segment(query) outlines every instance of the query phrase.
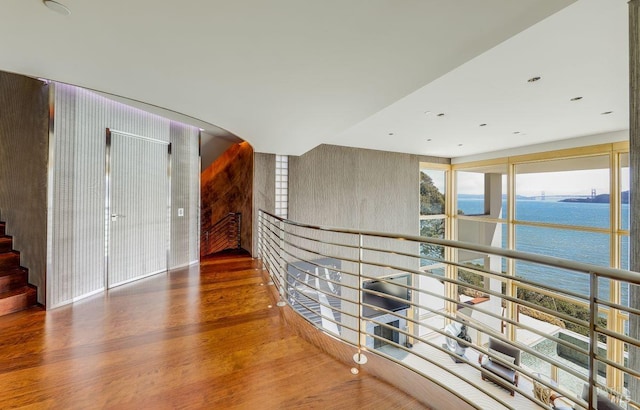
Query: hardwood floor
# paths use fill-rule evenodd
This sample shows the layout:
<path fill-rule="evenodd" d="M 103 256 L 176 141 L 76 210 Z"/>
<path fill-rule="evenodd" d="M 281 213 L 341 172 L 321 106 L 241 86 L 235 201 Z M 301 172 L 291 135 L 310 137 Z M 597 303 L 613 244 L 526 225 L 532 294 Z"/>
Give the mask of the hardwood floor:
<path fill-rule="evenodd" d="M 32 309 L 0 318 L 0 408 L 21 408 L 84 409 L 103 408 L 126 409 L 314 409 L 419 409 L 424 407 L 414 399 L 395 388 L 363 372 L 353 376 L 349 367 L 321 352 L 289 329 L 268 293 L 256 261 L 248 257 L 227 257 L 203 260 L 201 265 L 129 284 L 69 306 L 47 312 L 39 309 Z"/>

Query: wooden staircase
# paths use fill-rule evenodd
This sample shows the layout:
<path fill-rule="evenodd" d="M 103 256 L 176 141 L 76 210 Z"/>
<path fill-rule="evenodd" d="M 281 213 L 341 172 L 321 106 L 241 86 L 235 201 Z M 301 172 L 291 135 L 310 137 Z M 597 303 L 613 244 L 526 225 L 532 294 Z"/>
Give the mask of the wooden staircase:
<path fill-rule="evenodd" d="M 37 295 L 35 287 L 28 284 L 28 270 L 20 266 L 20 257 L 18 252 L 12 250 L 12 238 L 6 235 L 4 222 L 0 222 L 0 316 L 26 309 L 37 304 Z"/>

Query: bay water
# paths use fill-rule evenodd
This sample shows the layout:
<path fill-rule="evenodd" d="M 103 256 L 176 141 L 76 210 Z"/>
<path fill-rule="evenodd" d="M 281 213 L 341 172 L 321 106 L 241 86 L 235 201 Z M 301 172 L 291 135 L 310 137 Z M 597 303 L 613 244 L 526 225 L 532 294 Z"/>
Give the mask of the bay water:
<path fill-rule="evenodd" d="M 610 267 L 610 235 L 606 233 L 597 233 L 566 229 L 544 228 L 518 225 L 516 229 L 516 250 L 567 259 L 602 266 Z M 584 227 L 609 228 L 610 222 L 609 203 L 589 203 L 563 202 L 551 200 L 525 200 L 517 199 L 515 220 L 523 221 L 551 223 Z M 525 262 L 517 262 L 516 271 L 518 276 L 561 289 L 574 291 L 589 296 L 589 279 L 588 275 Z M 479 214 L 483 213 L 484 201 L 479 198 L 458 198 L 458 209 L 469 215 Z M 623 236 L 621 242 L 621 267 L 627 270 L 629 265 L 628 236 Z M 629 211 L 628 204 L 621 204 L 621 225 L 623 229 L 629 229 L 628 219 Z M 600 279 L 599 288 L 599 298 L 608 299 L 609 293 L 609 284 L 607 279 Z M 626 306 L 628 298 L 628 287 L 625 283 L 622 287 L 622 303 Z M 502 246 L 506 249 L 506 225 L 502 224 Z M 506 203 L 503 201 L 502 216 L 506 215 Z"/>

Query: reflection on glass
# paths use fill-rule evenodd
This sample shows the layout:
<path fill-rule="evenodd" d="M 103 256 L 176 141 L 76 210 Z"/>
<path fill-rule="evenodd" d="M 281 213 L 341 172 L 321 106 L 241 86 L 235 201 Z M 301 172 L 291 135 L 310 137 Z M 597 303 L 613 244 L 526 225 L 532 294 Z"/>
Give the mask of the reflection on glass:
<path fill-rule="evenodd" d="M 439 215 L 445 213 L 445 172 L 438 170 L 431 170 L 423 169 L 420 173 L 420 215 Z"/>
<path fill-rule="evenodd" d="M 444 239 L 444 219 L 428 219 L 420 221 L 420 235 L 426 237 Z M 421 255 L 433 260 L 441 260 L 444 256 L 444 249 L 442 246 L 423 243 L 420 246 Z M 421 266 L 432 264 L 434 261 L 426 260 L 422 260 Z"/>

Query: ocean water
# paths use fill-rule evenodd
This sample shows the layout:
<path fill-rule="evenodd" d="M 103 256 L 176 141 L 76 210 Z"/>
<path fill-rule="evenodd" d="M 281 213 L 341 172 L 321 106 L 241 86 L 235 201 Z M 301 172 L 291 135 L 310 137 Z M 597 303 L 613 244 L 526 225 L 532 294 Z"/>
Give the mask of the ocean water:
<path fill-rule="evenodd" d="M 610 266 L 610 234 L 604 234 L 562 229 L 543 228 L 526 226 L 516 226 L 516 250 L 558 257 L 603 266 Z M 588 227 L 608 228 L 610 223 L 609 204 L 560 202 L 549 200 L 516 200 L 516 220 L 542 222 Z M 575 291 L 588 296 L 589 288 L 589 279 L 587 275 L 530 263 L 518 262 L 516 266 L 517 275 L 534 281 L 551 285 L 556 288 Z M 458 208 L 468 215 L 483 213 L 483 199 L 458 199 Z M 629 269 L 628 237 L 624 237 L 621 242 L 621 259 L 623 269 Z M 599 288 L 599 298 L 608 299 L 609 293 L 609 280 L 600 279 Z M 622 204 L 622 228 L 628 229 L 628 205 Z M 622 301 L 626 306 L 628 298 L 628 286 L 622 285 Z M 503 247 L 506 247 L 506 225 L 503 224 Z M 503 203 L 503 215 L 506 215 L 506 203 Z"/>

